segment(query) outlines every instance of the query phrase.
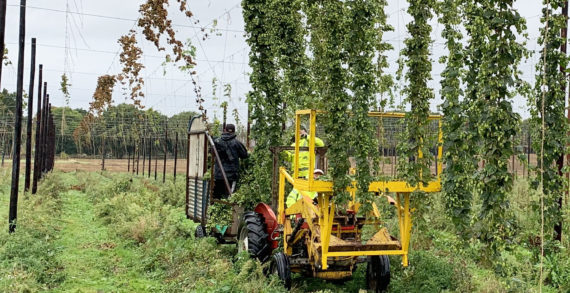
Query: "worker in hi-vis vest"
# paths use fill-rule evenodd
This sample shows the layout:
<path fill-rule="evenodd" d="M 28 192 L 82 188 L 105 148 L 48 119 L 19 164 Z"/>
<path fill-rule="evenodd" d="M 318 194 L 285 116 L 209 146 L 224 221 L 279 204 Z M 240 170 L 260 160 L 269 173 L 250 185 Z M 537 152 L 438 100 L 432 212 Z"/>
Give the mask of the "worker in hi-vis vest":
<path fill-rule="evenodd" d="M 308 178 L 309 168 L 309 151 L 299 151 L 299 173 L 297 177 Z M 300 135 L 301 138 L 299 142 L 299 147 L 309 147 L 309 139 L 308 134 L 305 128 L 301 126 Z M 295 168 L 295 160 L 294 151 L 286 151 L 288 161 L 290 161 L 292 167 L 293 173 Z M 315 147 L 324 147 L 324 142 L 319 138 L 315 136 Z M 295 142 L 291 146 L 295 147 Z"/>
<path fill-rule="evenodd" d="M 286 203 L 287 207 L 290 207 L 294 204 L 299 200 L 303 198 L 301 194 L 297 189 L 293 188 L 289 194 L 286 200 Z M 314 176 L 313 174 L 314 179 L 318 179 L 321 175 L 324 175 L 324 172 L 320 169 L 315 169 L 314 172 Z M 315 199 L 317 195 L 317 192 L 307 192 L 307 193 L 311 199 Z"/>

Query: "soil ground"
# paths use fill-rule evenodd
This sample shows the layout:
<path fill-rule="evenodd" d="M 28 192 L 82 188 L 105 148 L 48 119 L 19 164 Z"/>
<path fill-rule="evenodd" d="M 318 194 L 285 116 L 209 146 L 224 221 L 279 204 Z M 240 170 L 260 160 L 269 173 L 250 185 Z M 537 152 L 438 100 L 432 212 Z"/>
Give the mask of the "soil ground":
<path fill-rule="evenodd" d="M 100 171 L 102 166 L 102 159 L 71 158 L 69 159 L 56 159 L 55 169 L 65 172 L 80 171 Z M 133 162 L 125 159 L 105 159 L 105 170 L 113 172 L 125 172 L 132 171 Z M 527 178 L 528 174 L 528 167 L 518 159 L 513 160 L 511 159 L 508 165 L 509 171 L 515 170 L 517 177 Z M 392 166 L 395 161 L 393 157 L 387 157 L 381 167 L 384 174 L 388 176 L 393 176 L 397 170 Z M 151 160 L 151 173 L 153 176 L 156 164 L 158 177 L 162 175 L 164 159 Z M 184 174 L 186 171 L 186 159 L 178 159 L 176 165 L 177 174 Z M 167 174 L 173 174 L 174 166 L 174 159 L 167 159 L 166 166 L 166 170 Z M 536 166 L 537 159 L 535 154 L 530 154 L 530 166 Z M 143 161 L 141 158 L 138 164 L 139 174 L 143 174 Z M 5 160 L 4 165 L 0 168 L 11 168 L 11 160 Z M 148 161 L 144 160 L 144 173 L 148 175 Z M 23 174 L 25 160 L 22 156 L 21 165 L 21 169 Z M 432 167 L 432 173 L 435 174 L 435 167 Z M 478 165 L 482 166 L 483 162 Z M 134 163 L 136 172 L 136 162 L 135 165 Z"/>
<path fill-rule="evenodd" d="M 79 159 L 73 158 L 71 159 L 57 159 L 55 163 L 55 169 L 65 172 L 80 171 L 101 171 L 102 163 L 101 159 Z M 125 159 L 105 159 L 105 170 L 112 172 L 128 172 L 128 170 L 132 170 L 132 164 L 130 169 L 127 165 L 133 163 Z M 182 174 L 186 172 L 186 159 L 178 159 L 176 168 L 177 170 L 177 174 Z M 174 169 L 174 160 L 172 159 L 166 161 L 166 170 L 167 174 L 172 174 Z M 156 160 L 157 172 L 161 177 L 163 170 L 163 159 Z M 12 165 L 11 160 L 5 160 L 4 164 L 1 168 L 11 168 Z M 143 162 L 141 158 L 138 165 L 139 169 L 139 174 L 143 172 Z M 25 160 L 21 159 L 21 173 L 24 173 Z M 155 164 L 155 160 L 152 160 L 151 169 L 151 174 L 154 174 Z M 148 163 L 146 160 L 144 173 L 147 174 L 148 170 Z"/>

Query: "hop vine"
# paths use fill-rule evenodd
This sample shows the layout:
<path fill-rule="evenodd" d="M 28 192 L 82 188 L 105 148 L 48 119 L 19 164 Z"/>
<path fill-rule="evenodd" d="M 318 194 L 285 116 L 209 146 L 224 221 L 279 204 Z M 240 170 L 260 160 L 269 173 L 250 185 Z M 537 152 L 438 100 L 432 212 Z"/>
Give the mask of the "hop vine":
<path fill-rule="evenodd" d="M 543 166 L 538 165 L 539 171 L 531 183 L 533 188 L 538 188 L 540 181 L 539 173 L 543 171 L 543 178 L 542 187 L 544 195 L 544 207 L 546 234 L 553 235 L 552 227 L 560 221 L 562 216 L 558 204 L 558 200 L 563 197 L 565 181 L 563 175 L 559 173 L 557 162 L 566 154 L 565 147 L 567 143 L 568 124 L 565 115 L 565 96 L 566 74 L 559 69 L 566 68 L 569 60 L 559 48 L 567 41 L 560 36 L 561 29 L 566 27 L 566 20 L 561 11 L 565 1 L 557 0 L 549 0 L 550 6 L 545 6 L 541 20 L 544 26 L 548 25 L 548 31 L 545 26 L 540 29 L 540 36 L 537 43 L 546 48 L 544 52 L 545 56 L 541 55 L 540 60 L 536 67 L 537 73 L 534 94 L 529 96 L 529 103 L 531 111 L 531 128 L 533 133 L 542 133 L 542 118 L 545 122 L 544 134 L 546 138 L 543 143 L 541 139 L 533 140 L 533 148 L 538 151 L 538 156 L 543 158 Z M 542 112 L 542 100 L 544 96 L 544 112 Z M 544 150 L 541 154 L 542 144 Z"/>
<path fill-rule="evenodd" d="M 471 66 L 476 71 L 472 74 L 473 80 L 467 79 L 470 98 L 471 114 L 478 119 L 474 123 L 480 143 L 479 153 L 485 160 L 485 166 L 477 172 L 482 202 L 482 206 L 479 218 L 483 224 L 480 231 L 480 238 L 484 240 L 492 251 L 497 252 L 505 246 L 505 239 L 509 239 L 514 231 L 507 196 L 512 189 L 513 175 L 508 172 L 508 162 L 514 152 L 512 137 L 517 133 L 520 117 L 512 109 L 511 101 L 522 83 L 519 76 L 518 66 L 527 53 L 523 43 L 517 41 L 517 35 L 523 33 L 526 28 L 525 21 L 513 7 L 513 0 L 492 1 L 484 0 L 467 1 L 466 7 L 467 21 L 466 28 L 469 35 L 467 57 Z"/>
<path fill-rule="evenodd" d="M 93 95 L 93 100 L 90 104 L 89 112 L 99 115 L 109 106 L 112 104 L 112 97 L 113 89 L 115 85 L 116 81 L 116 76 L 112 75 L 105 75 L 98 78 L 96 89 Z"/>
<path fill-rule="evenodd" d="M 356 162 L 357 187 L 359 191 L 357 198 L 363 205 L 364 210 L 370 209 L 373 196 L 368 190 L 370 183 L 374 181 L 373 174 L 378 174 L 379 164 L 370 165 L 370 159 L 379 157 L 378 146 L 378 140 L 373 136 L 378 126 L 378 120 L 371 119 L 368 114 L 371 110 L 377 108 L 375 96 L 382 91 L 382 72 L 387 65 L 383 61 L 384 51 L 392 47 L 382 41 L 383 32 L 391 29 L 386 23 L 386 16 L 384 12 L 386 1 L 370 1 L 356 0 L 346 2 L 347 8 L 347 19 L 353 19 L 349 24 L 345 44 L 348 60 L 348 72 L 352 77 L 350 81 L 349 88 L 353 93 L 350 104 L 351 112 L 350 127 L 353 141 L 358 142 L 354 144 L 354 155 Z M 374 60 L 376 53 L 380 56 L 376 65 Z"/>
<path fill-rule="evenodd" d="M 439 22 L 445 25 L 441 35 L 446 39 L 446 44 L 449 54 L 440 59 L 440 63 L 446 63 L 446 67 L 442 73 L 441 88 L 441 95 L 444 101 L 442 106 L 443 116 L 442 127 L 443 137 L 444 161 L 447 167 L 443 170 L 442 183 L 442 189 L 444 189 L 446 210 L 456 227 L 459 234 L 465 238 L 469 238 L 468 230 L 471 217 L 471 207 L 473 195 L 472 190 L 472 180 L 471 175 L 474 171 L 469 162 L 473 160 L 473 156 L 469 149 L 469 144 L 464 143 L 467 139 L 466 132 L 465 102 L 459 100 L 463 95 L 461 84 L 464 68 L 464 49 L 461 41 L 463 37 L 460 28 L 462 16 L 461 11 L 461 2 L 457 0 L 444 0 L 438 4 L 438 11 L 440 15 Z"/>
<path fill-rule="evenodd" d="M 69 106 L 70 100 L 69 86 L 70 87 L 71 87 L 68 76 L 65 73 L 61 75 L 60 89 L 64 96 L 66 106 Z M 62 110 L 61 123 L 61 130 L 62 138 L 63 140 L 63 135 L 65 132 L 66 119 L 65 116 L 65 108 L 64 106 Z"/>
<path fill-rule="evenodd" d="M 121 37 L 118 41 L 120 44 L 122 49 L 120 55 L 120 61 L 123 66 L 121 74 L 117 75 L 117 80 L 123 84 L 124 86 L 128 84 L 128 88 L 130 89 L 130 97 L 136 106 L 142 108 L 141 100 L 144 96 L 143 89 L 144 81 L 140 74 L 141 71 L 144 67 L 140 60 L 142 56 L 143 52 L 137 45 L 136 33 L 133 29 L 128 34 Z"/>
<path fill-rule="evenodd" d="M 428 22 L 433 16 L 433 10 L 436 3 L 432 0 L 410 0 L 408 12 L 414 18 L 407 26 L 410 37 L 404 41 L 406 47 L 401 54 L 406 57 L 405 63 L 408 69 L 405 75 L 408 84 L 404 89 L 405 101 L 411 105 L 411 110 L 406 115 L 406 135 L 407 141 L 400 142 L 400 148 L 404 155 L 402 159 L 408 161 L 401 164 L 401 172 L 407 182 L 412 186 L 428 183 L 431 176 L 430 167 L 433 159 L 428 142 L 430 105 L 430 101 L 434 98 L 433 90 L 428 86 L 428 82 L 431 78 L 431 71 L 432 67 L 429 50 L 431 42 L 430 34 L 432 30 Z"/>
<path fill-rule="evenodd" d="M 249 62 L 252 72 L 250 76 L 250 83 L 253 89 L 247 95 L 247 101 L 251 107 L 251 119 L 254 123 L 252 127 L 252 139 L 256 141 L 256 147 L 252 159 L 254 169 L 250 171 L 249 177 L 254 179 L 245 187 L 260 198 L 270 193 L 271 183 L 272 155 L 269 147 L 282 145 L 282 132 L 281 126 L 285 121 L 285 114 L 283 106 L 284 98 L 280 94 L 278 67 L 275 60 L 275 44 L 271 37 L 273 27 L 274 17 L 278 17 L 271 8 L 271 0 L 244 0 L 242 4 L 243 8 L 243 17 L 245 22 L 246 40 L 250 47 Z"/>
<path fill-rule="evenodd" d="M 169 0 L 150 0 L 139 7 L 140 17 L 137 23 L 139 27 L 143 28 L 143 33 L 147 40 L 153 43 L 159 51 L 165 51 L 165 47 L 161 43 L 161 37 L 165 35 L 168 44 L 172 46 L 172 52 L 175 57 L 174 62 L 183 61 L 187 64 L 195 64 L 191 56 L 187 54 L 184 54 L 185 48 L 184 43 L 176 37 L 176 32 L 172 27 L 172 20 L 169 18 L 167 8 L 170 4 Z M 186 18 L 191 18 L 193 16 L 192 12 L 188 9 L 186 0 L 175 0 L 179 5 L 179 11 L 185 14 Z"/>
<path fill-rule="evenodd" d="M 388 65 L 384 52 L 393 47 L 382 41 L 383 33 L 392 29 L 386 22 L 385 7 L 387 1 L 312 1 L 290 0 L 285 1 L 269 0 L 243 1 L 248 42 L 251 48 L 250 63 L 253 71 L 250 79 L 254 90 L 247 96 L 252 110 L 253 137 L 256 141 L 256 149 L 254 153 L 254 165 L 259 165 L 254 186 L 263 186 L 262 190 L 268 190 L 271 156 L 266 148 L 284 143 L 282 127 L 294 119 L 287 121 L 285 117 L 292 117 L 295 110 L 308 107 L 325 110 L 326 114 L 318 116 L 317 122 L 325 131 L 324 140 L 332 143 L 327 144 L 328 174 L 334 179 L 335 201 L 345 203 L 349 198 L 345 188 L 351 184 L 349 155 L 356 157 L 357 184 L 360 188 L 359 200 L 363 203 L 370 203 L 371 197 L 367 190 L 378 166 L 369 164 L 368 160 L 377 156 L 377 141 L 372 134 L 376 132 L 377 123 L 368 117 L 368 111 L 378 108 L 377 96 L 388 91 L 392 82 L 391 77 L 383 72 Z M 353 148 L 350 155 L 345 149 L 349 144 Z"/>
<path fill-rule="evenodd" d="M 348 30 L 348 22 L 345 4 L 340 1 L 314 1 L 307 7 L 307 21 L 310 28 L 310 44 L 314 57 L 311 63 L 315 85 L 315 94 L 319 97 L 322 107 L 327 113 L 323 120 L 327 141 L 332 142 L 328 144 L 327 157 L 332 158 L 329 162 L 329 175 L 334 179 L 334 190 L 336 194 L 335 200 L 339 203 L 347 202 L 350 198 L 345 189 L 352 182 L 348 174 L 350 166 L 346 147 L 353 144 L 352 136 L 348 130 L 350 125 L 350 118 L 347 114 L 351 102 L 350 97 L 345 90 L 348 85 L 348 72 L 344 65 L 346 63 L 345 44 L 344 40 Z"/>
<path fill-rule="evenodd" d="M 294 110 L 305 108 L 314 108 L 316 100 L 311 97 L 313 85 L 310 77 L 308 64 L 310 61 L 306 54 L 307 46 L 307 42 L 305 38 L 307 34 L 307 29 L 303 25 L 304 18 L 301 12 L 305 5 L 304 1 L 296 0 L 271 0 L 268 5 L 273 16 L 273 25 L 272 34 L 268 37 L 271 39 L 273 54 L 276 56 L 278 65 L 282 69 L 280 88 L 285 103 L 287 103 L 285 110 L 289 109 L 287 115 L 292 115 Z"/>
<path fill-rule="evenodd" d="M 142 29 L 142 33 L 145 39 L 153 43 L 158 51 L 166 51 L 166 47 L 161 43 L 163 36 L 166 40 L 166 43 L 170 46 L 171 52 L 164 55 L 165 63 L 175 62 L 182 62 L 179 69 L 190 73 L 190 77 L 196 96 L 196 101 L 199 106 L 199 110 L 203 113 L 204 119 L 206 119 L 206 112 L 203 106 L 204 100 L 201 95 L 201 88 L 193 76 L 197 73 L 193 69 L 196 64 L 193 59 L 195 54 L 195 50 L 189 42 L 185 43 L 178 38 L 176 32 L 172 26 L 172 20 L 168 13 L 168 8 L 173 1 L 165 0 L 148 0 L 139 6 L 139 10 L 140 16 L 137 22 L 137 26 Z M 123 67 L 121 73 L 114 76 L 115 80 L 119 82 L 130 91 L 130 97 L 134 104 L 141 109 L 145 107 L 142 105 L 144 79 L 139 75 L 144 66 L 141 62 L 141 58 L 143 53 L 138 45 L 137 32 L 133 29 L 123 36 L 118 41 L 121 46 L 120 61 Z M 178 10 L 184 14 L 187 18 L 191 18 L 193 15 L 189 8 L 186 0 L 175 0 L 179 6 Z M 99 101 L 95 101 L 96 105 L 102 103 Z"/>

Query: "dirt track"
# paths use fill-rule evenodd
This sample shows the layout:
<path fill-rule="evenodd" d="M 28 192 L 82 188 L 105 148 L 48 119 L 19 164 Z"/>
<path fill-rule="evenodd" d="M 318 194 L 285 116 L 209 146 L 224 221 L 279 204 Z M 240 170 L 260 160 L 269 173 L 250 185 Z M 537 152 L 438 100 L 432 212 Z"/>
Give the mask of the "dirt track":
<path fill-rule="evenodd" d="M 101 171 L 101 159 L 72 159 L 62 160 L 58 159 L 55 163 L 55 169 L 66 172 L 75 171 Z M 105 162 L 105 170 L 113 172 L 127 172 L 128 168 L 128 160 L 114 159 L 107 159 Z M 177 173 L 181 174 L 185 172 L 186 164 L 186 159 L 177 159 Z M 168 174 L 172 174 L 174 167 L 174 160 L 172 159 L 167 161 L 166 165 Z M 157 173 L 162 175 L 163 167 L 163 159 L 157 159 Z M 3 168 L 11 168 L 12 164 L 11 160 L 5 160 Z M 21 162 L 21 173 L 23 174 L 25 166 L 25 162 L 24 158 Z M 142 173 L 143 163 L 142 158 L 139 163 L 139 172 Z M 155 161 L 152 159 L 151 172 L 154 173 Z M 148 170 L 148 160 L 145 164 L 145 174 Z"/>
<path fill-rule="evenodd" d="M 65 160 L 57 159 L 55 165 L 55 169 L 66 172 L 75 171 L 101 171 L 101 159 L 74 159 Z M 124 159 L 107 159 L 105 162 L 105 168 L 107 171 L 118 172 L 127 172 L 128 168 L 128 160 Z M 517 160 L 515 160 L 514 169 L 519 176 L 526 176 L 527 172 L 527 168 Z M 184 173 L 186 168 L 186 159 L 177 159 L 177 173 L 180 174 Z M 388 175 L 392 175 L 395 171 L 390 163 L 382 165 L 383 172 Z M 167 173 L 171 174 L 173 172 L 174 164 L 174 160 L 170 158 L 167 162 Z M 163 159 L 157 159 L 157 173 L 161 175 L 163 168 Z M 530 158 L 531 164 L 532 166 L 536 166 L 536 155 L 532 154 Z M 11 160 L 5 160 L 3 168 L 12 168 Z M 139 172 L 142 173 L 143 165 L 142 158 L 139 162 Z M 152 160 L 151 168 L 151 172 L 154 173 L 155 164 L 155 160 Z M 21 171 L 23 174 L 25 160 L 21 159 Z M 510 172 L 513 168 L 512 159 L 508 166 Z M 148 161 L 145 161 L 145 174 L 148 170 Z M 435 168 L 432 167 L 432 173 L 435 173 Z"/>

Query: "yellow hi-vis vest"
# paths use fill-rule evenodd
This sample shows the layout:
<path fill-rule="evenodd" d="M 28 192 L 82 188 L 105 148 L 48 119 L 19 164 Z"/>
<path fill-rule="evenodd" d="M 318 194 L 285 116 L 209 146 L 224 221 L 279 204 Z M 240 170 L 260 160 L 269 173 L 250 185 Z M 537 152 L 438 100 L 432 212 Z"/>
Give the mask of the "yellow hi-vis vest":
<path fill-rule="evenodd" d="M 286 200 L 286 205 L 287 207 L 291 207 L 294 204 L 299 200 L 302 199 L 302 195 L 300 193 L 297 189 L 293 188 L 291 192 L 289 194 Z M 307 192 L 309 195 L 311 199 L 312 199 L 316 198 L 317 194 L 317 192 Z"/>
<path fill-rule="evenodd" d="M 299 177 L 308 178 L 309 166 L 310 162 L 309 161 L 309 151 L 299 151 Z M 293 173 L 295 169 L 295 158 L 294 151 L 290 151 L 292 152 L 287 152 L 288 156 L 288 159 L 291 163 Z M 301 147 L 309 147 L 309 138 L 301 138 L 299 145 Z M 315 147 L 324 147 L 324 142 L 319 138 L 315 136 Z M 295 147 L 295 142 L 290 146 Z"/>

